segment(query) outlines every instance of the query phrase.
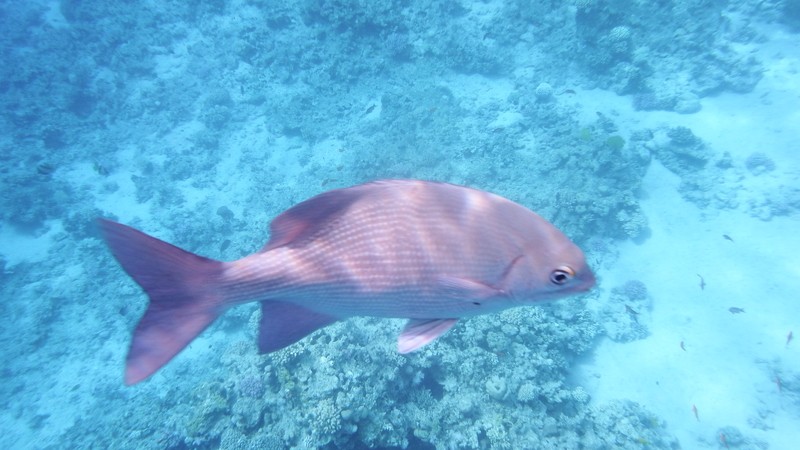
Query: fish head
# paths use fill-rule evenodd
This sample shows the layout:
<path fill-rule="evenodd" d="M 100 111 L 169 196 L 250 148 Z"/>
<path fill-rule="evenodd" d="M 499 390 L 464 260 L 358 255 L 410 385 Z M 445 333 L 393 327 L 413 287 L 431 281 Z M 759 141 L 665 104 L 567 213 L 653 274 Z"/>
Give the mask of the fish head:
<path fill-rule="evenodd" d="M 514 261 L 504 281 L 504 290 L 517 300 L 526 303 L 537 302 L 552 300 L 588 291 L 595 285 L 596 281 L 594 274 L 586 262 L 583 252 L 575 245 L 568 240 L 562 244 L 550 246 L 545 249 L 532 247 Z"/>

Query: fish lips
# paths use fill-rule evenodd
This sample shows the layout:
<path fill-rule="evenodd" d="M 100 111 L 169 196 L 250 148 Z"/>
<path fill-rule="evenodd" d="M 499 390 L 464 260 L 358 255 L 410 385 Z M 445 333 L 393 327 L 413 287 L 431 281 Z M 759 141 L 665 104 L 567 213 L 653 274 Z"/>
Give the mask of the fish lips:
<path fill-rule="evenodd" d="M 589 290 L 593 288 L 596 284 L 596 280 L 595 276 L 591 270 L 583 271 L 575 277 L 575 283 L 572 290 L 576 292 L 584 292 Z"/>
<path fill-rule="evenodd" d="M 577 290 L 580 292 L 588 291 L 589 289 L 593 288 L 596 283 L 597 285 L 597 280 L 591 270 L 587 270 L 576 277 L 578 281 Z"/>

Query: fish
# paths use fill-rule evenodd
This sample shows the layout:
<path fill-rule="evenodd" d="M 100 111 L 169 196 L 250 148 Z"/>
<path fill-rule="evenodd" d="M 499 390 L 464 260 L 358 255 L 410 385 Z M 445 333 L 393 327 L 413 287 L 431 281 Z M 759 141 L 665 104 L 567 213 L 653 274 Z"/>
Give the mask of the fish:
<path fill-rule="evenodd" d="M 727 441 L 726 437 L 724 433 L 720 432 L 719 435 L 720 443 L 724 445 L 726 449 L 728 449 L 730 448 L 727 442 Z"/>
<path fill-rule="evenodd" d="M 55 173 L 56 167 L 51 164 L 47 163 L 42 163 L 37 166 L 36 170 L 39 175 L 47 176 L 52 175 L 54 171 Z"/>
<path fill-rule="evenodd" d="M 722 237 L 727 240 L 731 242 L 735 242 L 734 241 L 729 235 L 725 234 L 723 234 Z"/>
<path fill-rule="evenodd" d="M 626 304 L 625 305 L 625 309 L 627 313 L 632 315 L 637 316 L 639 315 L 639 312 L 635 311 L 633 308 Z"/>
<path fill-rule="evenodd" d="M 699 285 L 701 289 L 701 290 L 705 290 L 704 289 L 706 285 L 706 284 L 703 277 L 699 274 L 695 274 L 699 277 L 700 283 L 699 281 Z"/>
<path fill-rule="evenodd" d="M 589 291 L 597 282 L 580 248 L 550 222 L 519 204 L 492 193 L 453 184 L 416 180 L 383 180 L 321 193 L 286 210 L 270 223 L 270 239 L 260 251 L 228 263 L 190 253 L 128 226 L 105 219 L 97 219 L 100 232 L 115 259 L 149 297 L 149 305 L 134 330 L 125 364 L 124 383 L 133 386 L 161 369 L 228 308 L 248 302 L 261 302 L 258 347 L 261 354 L 277 351 L 332 323 L 356 316 L 409 319 L 397 339 L 397 350 L 404 355 L 431 343 L 462 319 L 526 305 L 533 305 Z"/>
<path fill-rule="evenodd" d="M 93 168 L 96 173 L 102 176 L 108 176 L 110 173 L 109 169 L 100 163 L 96 162 L 93 163 Z"/>
<path fill-rule="evenodd" d="M 730 313 L 735 314 L 743 313 L 746 311 L 742 308 L 738 307 L 730 307 L 729 310 Z"/>
<path fill-rule="evenodd" d="M 787 333 L 786 341 L 785 345 L 788 346 L 789 344 L 793 339 L 793 332 L 791 331 L 789 331 L 788 335 Z"/>
<path fill-rule="evenodd" d="M 680 341 L 680 348 L 685 352 L 686 350 L 685 346 L 684 341 Z"/>
<path fill-rule="evenodd" d="M 700 421 L 699 419 L 699 415 L 698 410 L 695 404 L 693 404 L 692 407 L 692 411 L 695 417 L 698 422 Z"/>
<path fill-rule="evenodd" d="M 628 313 L 633 322 L 638 323 L 638 318 L 639 312 L 636 311 L 628 305 L 626 303 L 625 308 L 626 312 Z"/>

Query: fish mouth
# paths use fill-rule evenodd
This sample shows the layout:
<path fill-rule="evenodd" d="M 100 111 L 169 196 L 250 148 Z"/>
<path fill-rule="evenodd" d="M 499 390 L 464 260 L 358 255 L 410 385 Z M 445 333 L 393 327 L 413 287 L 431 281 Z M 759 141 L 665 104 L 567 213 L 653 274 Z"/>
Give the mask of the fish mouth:
<path fill-rule="evenodd" d="M 596 278 L 592 271 L 588 270 L 576 277 L 578 282 L 575 286 L 575 290 L 579 292 L 584 292 L 589 290 L 593 288 L 596 284 Z"/>

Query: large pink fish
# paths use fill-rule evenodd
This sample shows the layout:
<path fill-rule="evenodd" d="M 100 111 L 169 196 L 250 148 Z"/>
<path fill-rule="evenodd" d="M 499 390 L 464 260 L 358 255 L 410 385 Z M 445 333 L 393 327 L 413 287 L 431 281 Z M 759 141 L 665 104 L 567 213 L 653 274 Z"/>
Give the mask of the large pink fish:
<path fill-rule="evenodd" d="M 528 305 L 588 290 L 596 283 L 580 249 L 555 227 L 530 210 L 497 195 L 451 184 L 411 180 L 386 180 L 326 192 L 294 206 L 277 217 L 271 224 L 271 238 L 263 250 L 236 261 L 222 262 L 194 255 L 129 227 L 102 219 L 99 224 L 109 247 L 121 266 L 149 294 L 150 304 L 134 332 L 126 364 L 125 381 L 128 386 L 140 382 L 161 368 L 230 306 L 260 300 L 262 311 L 259 341 L 260 352 L 272 352 L 288 346 L 320 328 L 351 316 L 372 316 L 410 319 L 398 338 L 398 350 L 404 354 L 428 344 L 451 328 L 458 319 Z"/>

